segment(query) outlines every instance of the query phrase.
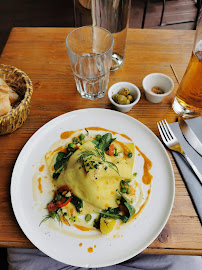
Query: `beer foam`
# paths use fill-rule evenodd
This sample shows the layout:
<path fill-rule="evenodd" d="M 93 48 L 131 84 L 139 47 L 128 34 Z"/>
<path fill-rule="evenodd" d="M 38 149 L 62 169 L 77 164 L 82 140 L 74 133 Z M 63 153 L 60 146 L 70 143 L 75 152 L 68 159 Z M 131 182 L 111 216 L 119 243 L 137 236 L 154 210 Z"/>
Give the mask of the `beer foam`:
<path fill-rule="evenodd" d="M 199 40 L 196 45 L 195 48 L 195 52 L 198 51 L 202 51 L 202 40 Z"/>
<path fill-rule="evenodd" d="M 200 61 L 202 61 L 202 40 L 201 40 L 196 44 L 195 48 L 194 53 L 199 60 Z"/>

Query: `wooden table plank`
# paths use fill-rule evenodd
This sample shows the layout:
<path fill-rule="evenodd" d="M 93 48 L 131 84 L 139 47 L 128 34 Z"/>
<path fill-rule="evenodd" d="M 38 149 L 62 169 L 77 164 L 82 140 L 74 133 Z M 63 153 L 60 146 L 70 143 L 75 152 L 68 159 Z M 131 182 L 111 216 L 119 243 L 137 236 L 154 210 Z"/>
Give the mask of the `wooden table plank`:
<path fill-rule="evenodd" d="M 106 94 L 104 98 L 95 101 L 83 100 L 77 91 L 70 66 L 64 41 L 66 36 L 70 32 L 71 28 L 13 28 L 6 46 L 0 59 L 0 63 L 13 65 L 21 69 L 28 74 L 34 84 L 34 90 L 32 98 L 30 116 L 21 128 L 11 134 L 0 137 L 1 150 L 0 157 L 0 170 L 1 174 L 0 189 L 0 246 L 19 247 L 33 247 L 21 230 L 16 221 L 11 207 L 9 190 L 12 171 L 15 161 L 21 149 L 33 133 L 48 121 L 62 114 L 76 109 L 87 108 L 102 108 L 113 109 Z M 125 63 L 121 69 L 110 74 L 109 86 L 118 81 L 128 81 L 135 84 L 140 88 L 142 95 L 140 101 L 128 114 L 146 125 L 159 137 L 156 122 L 164 118 L 169 122 L 175 121 L 177 116 L 170 107 L 178 85 L 169 64 L 172 64 L 180 80 L 183 75 L 190 57 L 195 31 L 174 30 L 129 29 L 128 34 Z M 174 169 L 176 184 L 176 193 L 174 205 L 171 215 L 163 231 L 157 238 L 143 253 L 191 254 L 202 255 L 202 235 L 201 226 L 178 170 L 170 152 L 168 152 Z M 159 104 L 149 103 L 144 96 L 142 86 L 142 80 L 147 74 L 154 72 L 163 72 L 172 78 L 175 84 L 174 91 Z"/>

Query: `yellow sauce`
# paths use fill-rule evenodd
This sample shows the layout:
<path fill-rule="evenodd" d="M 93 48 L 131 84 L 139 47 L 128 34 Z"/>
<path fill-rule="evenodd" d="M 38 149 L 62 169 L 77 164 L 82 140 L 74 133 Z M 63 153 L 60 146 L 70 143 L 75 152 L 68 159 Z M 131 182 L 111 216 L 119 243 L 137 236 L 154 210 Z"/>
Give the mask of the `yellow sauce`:
<path fill-rule="evenodd" d="M 38 180 L 38 188 L 41 194 L 42 193 L 43 193 L 41 182 L 41 177 L 39 177 Z"/>
<path fill-rule="evenodd" d="M 70 226 L 70 225 L 67 220 L 64 216 L 60 216 L 62 217 L 60 218 L 62 223 L 66 224 L 66 225 Z"/>
<path fill-rule="evenodd" d="M 78 131 L 82 130 L 81 128 L 80 130 L 74 131 L 66 131 L 62 133 L 61 132 L 60 138 L 63 139 L 67 139 L 72 135 Z"/>
<path fill-rule="evenodd" d="M 89 253 L 92 253 L 93 252 L 93 248 L 91 247 L 89 247 L 88 250 Z"/>
<path fill-rule="evenodd" d="M 58 152 L 66 149 L 63 148 L 63 146 L 61 146 L 57 148 L 52 152 L 55 153 L 53 152 Z"/>
<path fill-rule="evenodd" d="M 152 179 L 153 177 L 150 173 L 149 171 L 152 167 L 152 163 L 146 156 L 143 152 L 141 152 L 139 148 L 137 147 L 139 146 L 135 146 L 135 147 L 139 152 L 143 158 L 144 160 L 144 173 L 142 179 L 142 180 L 145 185 L 147 185 L 151 184 Z"/>
<path fill-rule="evenodd" d="M 41 165 L 39 169 L 39 172 L 42 172 L 44 170 L 45 166 L 43 165 Z"/>
<path fill-rule="evenodd" d="M 88 228 L 80 225 L 74 224 L 74 226 L 78 229 L 82 231 L 88 231 L 93 230 L 93 231 L 97 230 L 93 228 Z"/>
<path fill-rule="evenodd" d="M 125 159 L 129 157 L 128 156 L 127 153 L 132 151 L 122 142 L 118 141 L 115 141 L 122 147 L 123 151 L 123 156 Z"/>

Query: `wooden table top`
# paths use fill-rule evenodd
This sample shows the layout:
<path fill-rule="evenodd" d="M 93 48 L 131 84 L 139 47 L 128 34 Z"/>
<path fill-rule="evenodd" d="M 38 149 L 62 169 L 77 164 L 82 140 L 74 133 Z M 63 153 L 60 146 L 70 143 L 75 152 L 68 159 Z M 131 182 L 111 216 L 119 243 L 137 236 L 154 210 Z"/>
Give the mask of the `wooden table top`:
<path fill-rule="evenodd" d="M 11 134 L 0 137 L 0 172 L 1 176 L 0 187 L 0 247 L 15 247 L 32 248 L 33 246 L 21 230 L 14 216 L 10 200 L 10 184 L 12 171 L 17 157 L 24 145 L 34 132 L 50 120 L 64 113 L 83 108 L 99 108 L 114 109 L 109 101 L 106 93 L 104 98 L 95 101 L 83 100 L 77 92 L 65 45 L 65 38 L 72 28 L 13 28 L 0 59 L 0 63 L 15 66 L 27 73 L 33 83 L 34 89 L 32 98 L 30 115 L 22 127 Z M 172 64 L 179 78 L 182 78 L 191 54 L 195 31 L 186 30 L 173 30 L 129 29 L 126 51 L 126 59 L 122 68 L 110 73 L 109 86 L 120 81 L 127 81 L 135 84 L 140 88 L 142 95 L 139 103 L 127 114 L 140 121 L 149 128 L 159 137 L 156 122 L 162 119 L 166 118 L 169 123 L 176 121 L 177 116 L 170 106 L 178 85 L 170 66 Z M 168 152 L 174 169 L 176 192 L 172 213 L 164 229 L 152 244 L 143 253 L 189 254 L 202 255 L 202 233 L 201 226 L 185 186 L 170 152 Z M 142 87 L 142 79 L 151 72 L 161 72 L 171 77 L 175 84 L 174 91 L 159 104 L 152 104 L 145 99 Z"/>

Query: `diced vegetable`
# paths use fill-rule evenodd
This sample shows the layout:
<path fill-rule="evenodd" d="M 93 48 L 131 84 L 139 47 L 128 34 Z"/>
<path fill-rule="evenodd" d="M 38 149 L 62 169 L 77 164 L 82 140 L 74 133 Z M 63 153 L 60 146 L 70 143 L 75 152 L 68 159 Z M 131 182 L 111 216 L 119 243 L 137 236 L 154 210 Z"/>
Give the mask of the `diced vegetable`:
<path fill-rule="evenodd" d="M 112 231 L 114 227 L 116 222 L 115 219 L 101 217 L 100 222 L 100 229 L 103 234 L 107 234 L 111 232 Z"/>

